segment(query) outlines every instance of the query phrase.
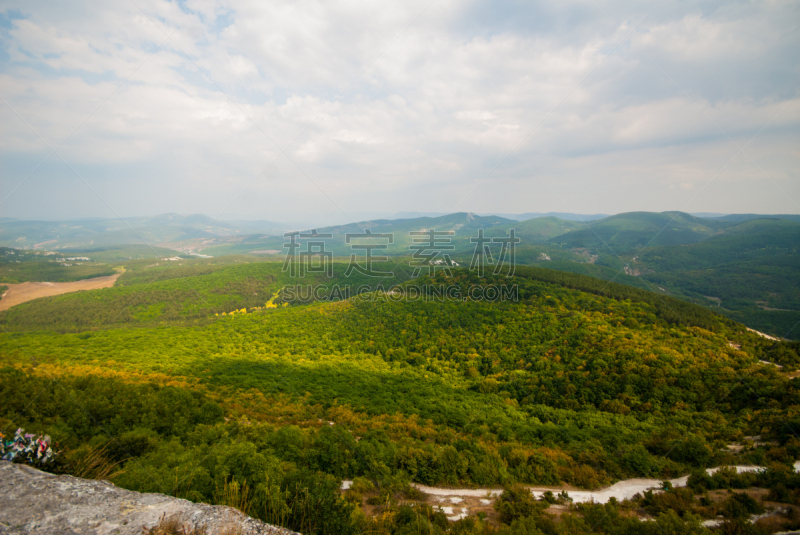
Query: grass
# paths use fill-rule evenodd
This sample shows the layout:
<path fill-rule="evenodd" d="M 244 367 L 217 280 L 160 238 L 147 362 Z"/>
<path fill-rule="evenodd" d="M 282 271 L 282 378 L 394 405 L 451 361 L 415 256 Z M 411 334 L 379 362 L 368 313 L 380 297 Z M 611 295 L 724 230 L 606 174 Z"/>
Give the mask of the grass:
<path fill-rule="evenodd" d="M 194 526 L 184 522 L 180 514 L 168 516 L 162 515 L 160 522 L 151 528 L 143 528 L 143 535 L 207 535 L 208 532 L 204 526 Z"/>
<path fill-rule="evenodd" d="M 215 500 L 216 504 L 224 505 L 235 508 L 245 514 L 250 516 L 253 502 L 253 495 L 252 490 L 248 485 L 247 481 L 241 484 L 235 480 L 226 480 L 222 489 L 217 489 Z"/>
<path fill-rule="evenodd" d="M 119 468 L 123 461 L 113 461 L 108 454 L 109 443 L 104 445 L 93 447 L 83 454 L 78 456 L 73 463 L 70 473 L 79 478 L 101 480 L 111 480 L 125 472 Z"/>

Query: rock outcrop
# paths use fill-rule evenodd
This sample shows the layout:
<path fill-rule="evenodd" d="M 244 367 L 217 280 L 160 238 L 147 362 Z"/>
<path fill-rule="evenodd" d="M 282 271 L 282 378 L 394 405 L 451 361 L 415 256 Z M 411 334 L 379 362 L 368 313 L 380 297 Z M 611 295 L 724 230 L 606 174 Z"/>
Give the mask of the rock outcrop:
<path fill-rule="evenodd" d="M 294 532 L 266 524 L 229 507 L 200 504 L 160 494 L 139 493 L 122 489 L 106 481 L 87 480 L 65 475 L 54 475 L 23 465 L 0 460 L 0 535 L 13 534 L 37 534 L 60 535 L 74 534 L 121 535 L 141 535 L 143 530 L 158 524 L 161 519 L 179 516 L 184 524 L 206 529 L 207 534 L 240 533 L 244 535 L 299 535 Z"/>

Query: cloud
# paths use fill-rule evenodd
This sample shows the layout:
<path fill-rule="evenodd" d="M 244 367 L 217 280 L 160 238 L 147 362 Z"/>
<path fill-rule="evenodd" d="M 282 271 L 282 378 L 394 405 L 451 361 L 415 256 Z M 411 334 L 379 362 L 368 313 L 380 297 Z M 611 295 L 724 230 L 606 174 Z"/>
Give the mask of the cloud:
<path fill-rule="evenodd" d="M 214 213 L 238 197 L 237 215 L 272 218 L 323 211 L 358 211 L 391 201 L 392 210 L 448 211 L 452 206 L 475 211 L 572 211 L 599 212 L 678 209 L 687 191 L 697 196 L 696 211 L 774 212 L 775 201 L 740 188 L 742 198 L 706 197 L 700 184 L 755 183 L 768 171 L 768 187 L 791 192 L 783 211 L 797 211 L 798 133 L 800 129 L 797 6 L 789 3 L 618 3 L 414 2 L 386 5 L 348 1 L 279 3 L 216 1 L 178 3 L 140 0 L 121 4 L 89 2 L 20 4 L 6 10 L 0 30 L 0 94 L 9 106 L 0 103 L 0 153 L 7 162 L 1 181 L 7 191 L 19 184 L 53 148 L 66 140 L 58 152 L 91 183 L 98 183 L 125 215 L 170 211 Z M 42 217 L 54 212 L 90 215 L 104 207 L 89 197 L 66 208 L 19 200 L 0 209 L 16 217 Z M 62 168 L 43 166 L 20 190 L 20 199 L 38 183 L 55 190 L 75 187 Z M 739 167 L 723 167 L 731 154 L 742 156 Z"/>

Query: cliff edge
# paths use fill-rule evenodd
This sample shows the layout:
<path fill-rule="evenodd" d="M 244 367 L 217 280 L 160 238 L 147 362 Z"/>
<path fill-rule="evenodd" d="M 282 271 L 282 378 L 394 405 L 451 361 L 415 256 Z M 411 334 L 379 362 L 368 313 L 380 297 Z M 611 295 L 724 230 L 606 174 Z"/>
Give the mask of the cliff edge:
<path fill-rule="evenodd" d="M 74 534 L 121 535 L 141 535 L 144 528 L 154 527 L 163 518 L 179 516 L 183 524 L 206 529 L 208 535 L 223 533 L 239 533 L 243 535 L 299 535 L 286 529 L 269 525 L 247 516 L 231 507 L 200 504 L 160 494 L 141 493 L 122 489 L 107 481 L 87 480 L 65 475 L 54 475 L 20 464 L 0 460 L 0 535 L 29 534 L 70 535 Z"/>

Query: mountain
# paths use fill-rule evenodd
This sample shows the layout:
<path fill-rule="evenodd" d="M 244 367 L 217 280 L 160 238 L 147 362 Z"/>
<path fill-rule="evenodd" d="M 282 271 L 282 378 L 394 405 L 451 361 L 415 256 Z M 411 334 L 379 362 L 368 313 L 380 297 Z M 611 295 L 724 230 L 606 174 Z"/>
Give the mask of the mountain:
<path fill-rule="evenodd" d="M 609 214 L 581 214 L 558 212 L 549 212 L 545 213 L 533 212 L 528 212 L 520 214 L 497 214 L 505 217 L 520 221 L 544 217 L 553 217 L 564 220 L 579 222 L 586 222 L 609 217 Z"/>
<path fill-rule="evenodd" d="M 800 222 L 800 215 L 794 214 L 761 215 L 757 214 L 732 214 L 712 218 L 720 221 L 733 222 L 742 222 L 755 219 L 780 219 Z"/>
<path fill-rule="evenodd" d="M 533 243 L 545 243 L 550 239 L 574 231 L 586 228 L 586 223 L 562 219 L 552 216 L 545 216 L 522 221 L 514 225 L 514 227 L 520 236 Z"/>
<path fill-rule="evenodd" d="M 688 245 L 672 245 L 648 248 L 641 251 L 630 265 L 644 279 L 671 293 L 718 309 L 724 314 L 758 330 L 777 336 L 795 339 L 800 338 L 800 276 L 800 223 L 787 219 L 750 219 L 727 228 L 721 233 L 700 242 Z"/>
<path fill-rule="evenodd" d="M 461 212 L 453 214 L 392 219 L 373 219 L 315 229 L 324 237 L 324 251 L 340 259 L 365 256 L 364 244 L 386 245 L 386 249 L 373 249 L 373 255 L 393 257 L 384 269 L 407 269 L 420 237 L 409 233 L 429 229 L 452 234 L 440 236 L 439 245 L 448 246 L 438 258 L 447 256 L 460 265 L 471 265 L 480 231 L 488 240 L 506 237 L 513 228 L 520 241 L 516 248 L 515 262 L 582 274 L 671 295 L 712 307 L 770 335 L 794 338 L 800 335 L 794 326 L 800 319 L 800 304 L 797 297 L 800 285 L 796 275 L 800 216 L 739 214 L 714 217 L 700 217 L 680 212 L 632 212 L 583 221 L 531 213 L 508 217 Z M 165 214 L 116 220 L 93 219 L 60 222 L 14 221 L 0 222 L 0 244 L 43 251 L 48 249 L 79 256 L 90 256 L 94 262 L 119 262 L 135 258 L 165 258 L 171 256 L 166 247 L 185 255 L 253 255 L 264 258 L 283 259 L 287 251 L 286 225 L 269 221 L 216 221 L 208 216 Z M 55 280 L 74 280 L 86 274 L 107 272 L 109 266 L 54 266 L 4 266 L 2 275 L 7 282 L 53 276 Z M 347 235 L 363 234 L 368 228 L 374 234 L 392 235 L 379 238 L 356 238 L 348 244 Z M 499 242 L 487 242 L 494 256 L 501 254 Z M 298 237 L 301 252 L 310 240 Z M 135 251 L 130 244 L 147 243 Z M 543 215 L 520 221 L 513 218 Z"/>
<path fill-rule="evenodd" d="M 281 234 L 286 227 L 281 224 L 268 221 L 239 222 L 233 223 L 218 221 L 204 215 L 164 214 L 150 217 L 134 217 L 118 219 L 91 219 L 64 221 L 0 221 L 0 246 L 5 246 L 28 249 L 52 249 L 90 247 L 129 244 L 142 244 L 159 245 L 197 240 L 210 237 L 243 235 L 255 232 Z"/>
<path fill-rule="evenodd" d="M 548 243 L 570 248 L 586 248 L 618 255 L 627 253 L 643 247 L 676 244 L 687 244 L 699 242 L 713 235 L 724 227 L 723 223 L 696 217 L 680 212 L 665 212 L 661 213 L 643 212 L 632 212 L 612 216 L 589 223 L 583 228 L 574 230 L 551 238 Z"/>
<path fill-rule="evenodd" d="M 363 234 L 368 230 L 374 234 L 392 234 L 391 245 L 388 238 L 379 243 L 387 244 L 387 249 L 379 251 L 381 255 L 407 256 L 411 254 L 410 246 L 415 238 L 408 233 L 431 229 L 441 232 L 453 232 L 452 236 L 444 237 L 454 245 L 460 256 L 470 253 L 473 247 L 469 239 L 478 236 L 479 229 L 485 229 L 487 236 L 498 235 L 505 232 L 516 225 L 516 221 L 497 216 L 481 216 L 471 213 L 462 212 L 436 217 L 425 216 L 416 218 L 389 220 L 385 219 L 370 220 L 315 229 L 320 234 L 332 236 L 325 239 L 326 251 L 331 251 L 335 256 L 348 258 L 355 250 L 346 241 L 346 234 Z M 212 256 L 231 254 L 239 254 L 257 251 L 276 251 L 272 254 L 285 254 L 284 244 L 288 241 L 282 236 L 255 235 L 242 238 L 223 237 L 212 240 L 205 240 L 204 246 L 197 251 Z M 309 233 L 313 229 L 304 229 L 304 233 Z"/>

